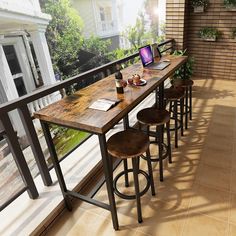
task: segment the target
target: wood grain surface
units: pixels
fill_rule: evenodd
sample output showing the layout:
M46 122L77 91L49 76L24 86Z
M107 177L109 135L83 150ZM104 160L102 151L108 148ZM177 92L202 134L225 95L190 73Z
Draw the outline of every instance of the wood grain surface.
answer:
M134 86L128 85L124 90L124 94L117 94L116 91L114 74L107 77L85 88L50 105L35 113L34 116L42 121L77 129L99 134L105 133L117 123L147 96L179 67L185 63L188 58L184 56L167 56L171 63L168 67L160 71L156 70L144 70L140 62L122 70L123 77L126 81L135 73L140 75L142 79L145 79L148 83L144 86ZM99 98L121 99L121 102L106 112L88 108L92 103Z

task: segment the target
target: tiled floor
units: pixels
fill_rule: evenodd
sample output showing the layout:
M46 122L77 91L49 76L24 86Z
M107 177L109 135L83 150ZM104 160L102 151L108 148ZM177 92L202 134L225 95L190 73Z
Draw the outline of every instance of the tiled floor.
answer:
M153 164L154 170L155 184L157 192L156 196L152 197L149 191L142 199L143 224L137 224L136 206L135 201L128 201L116 197L120 230L116 232L112 227L110 212L78 201L74 201L74 208L72 212L65 211L45 233L47 235L65 235L69 236L86 235L147 235L170 236L205 236L221 236L225 235L230 236L236 235L236 141L236 81L214 80L196 79L193 94L194 98L193 103L194 108L193 119L190 123L189 129L185 133L184 137L181 137L180 146L178 149L173 149L173 163L170 165L165 164L164 182L160 184L159 180L158 165ZM106 201L106 192L104 186L95 198ZM144 162L142 162L143 167L146 167Z

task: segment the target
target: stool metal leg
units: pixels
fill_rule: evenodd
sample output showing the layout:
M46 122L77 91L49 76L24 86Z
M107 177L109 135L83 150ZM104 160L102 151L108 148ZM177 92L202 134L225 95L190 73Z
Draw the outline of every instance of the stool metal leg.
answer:
M146 152L147 160L148 169L150 182L152 195L154 196L155 194L155 190L153 177L153 173L151 161L150 152L149 147Z
M188 93L188 87L186 87L186 91L185 98L186 98L185 105L185 129L188 129L188 95L189 91Z
M166 123L166 127L167 137L168 153L169 157L169 163L172 163L172 157L171 148L170 133L170 121Z
M183 121L184 107L184 98L183 98L181 99L180 100L180 118L181 132L181 136L185 135L184 134L184 126Z
M160 179L161 183L163 180L163 165L162 154L163 150L161 149L163 149L162 144L163 140L163 136L162 132L163 132L162 126L159 126L158 129L158 140L159 156L159 163Z
M174 123L175 129L175 146L177 149L178 145L178 116L177 111L178 113L177 106L177 101L178 100L174 101L174 118L175 122L174 120L175 125Z
M123 161L124 167L125 176L124 174L125 177L125 187L129 187L128 172L128 166L127 159L124 159Z
M138 222L141 223L142 221L142 213L141 209L140 194L139 186L138 175L138 167L137 158L132 158L133 172L134 181L135 191L137 206Z
M190 86L189 89L189 100L190 106L189 104L190 116L190 120L192 120L192 86Z

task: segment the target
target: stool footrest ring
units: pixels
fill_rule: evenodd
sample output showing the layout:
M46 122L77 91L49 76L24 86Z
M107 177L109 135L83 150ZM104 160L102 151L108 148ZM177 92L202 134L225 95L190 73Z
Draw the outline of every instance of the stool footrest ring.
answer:
M163 149L162 160L163 160L167 158L169 153L168 152L168 148L167 144L163 143L162 144L162 149L163 147L162 151ZM153 158L152 159L152 154L150 158L151 162L157 162L161 159L159 157ZM142 159L147 160L147 157L143 154L142 153L141 158L144 158ZM150 141L150 144L158 144L158 142L154 141Z
M117 188L117 182L120 177L125 174L125 171L123 171L119 173L114 179L113 183L114 193L121 198L129 200L136 199L136 195L135 194L133 195L129 195L121 193ZM142 191L140 191L139 195L140 197L144 195L148 190L150 186L150 178L148 174L144 171L142 170L138 170L138 173L141 174L146 178L147 182L147 183L145 187ZM128 169L127 172L133 172L133 169Z
M181 128L181 120L179 119L177 119L177 124L178 122L177 129L179 129ZM170 126L171 126L174 128L169 128L170 131L175 131L175 127L172 126L174 126L174 124L170 124ZM175 120L174 117L169 118L172 120Z

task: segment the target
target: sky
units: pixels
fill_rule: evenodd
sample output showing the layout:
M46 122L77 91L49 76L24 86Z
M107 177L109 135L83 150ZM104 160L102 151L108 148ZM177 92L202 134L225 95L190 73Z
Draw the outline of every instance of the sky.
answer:
M121 25L121 31L125 31L124 30L127 26L132 25L132 26L135 24L137 16L140 11L144 10L144 7L143 7L145 0L120 0L120 4L124 5L123 6L123 21ZM165 14L166 0L161 0L157 1L159 2L157 10L153 8L154 12L156 10L159 18L159 22L161 23L165 21Z

